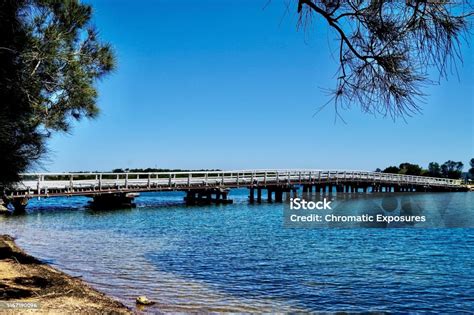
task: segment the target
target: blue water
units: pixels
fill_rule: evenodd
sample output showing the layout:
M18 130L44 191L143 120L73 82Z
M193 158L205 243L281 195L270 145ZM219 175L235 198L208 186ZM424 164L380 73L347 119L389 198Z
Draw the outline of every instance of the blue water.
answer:
M94 211L86 209L87 198L59 198L30 202L28 215L0 218L0 232L15 235L18 243L30 253L66 272L79 276L98 289L133 307L135 296L146 295L157 302L149 311L223 311L246 312L297 311L355 311L430 312L453 313L474 311L474 228L347 228L320 228L316 229L288 228L283 227L283 205L263 203L259 205L248 204L245 190L235 190L230 193L235 204L218 206L187 207L182 204L182 193L157 193L143 194L137 200L138 207L130 210ZM443 207L443 211L450 213L467 209L474 210L474 193L426 194L416 193L415 197Z

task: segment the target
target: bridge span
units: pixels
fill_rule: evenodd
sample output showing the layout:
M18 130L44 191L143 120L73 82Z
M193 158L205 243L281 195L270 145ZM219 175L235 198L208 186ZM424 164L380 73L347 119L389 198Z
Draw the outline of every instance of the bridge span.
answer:
M93 205L100 207L110 207L131 205L134 198L141 192L178 191L186 192L185 202L189 204L214 203L232 203L228 197L228 190L234 188L249 188L249 202L262 202L262 190L267 190L267 200L281 202L283 193L296 194L299 187L305 192L328 193L414 192L427 191L441 192L448 191L466 191L460 180L363 171L341 170L324 170L290 169L287 170L248 170L173 172L130 173L36 173L22 174L20 182L13 186L3 197L4 203L12 203L16 211L24 210L29 198L41 198L67 196L88 196L93 198Z

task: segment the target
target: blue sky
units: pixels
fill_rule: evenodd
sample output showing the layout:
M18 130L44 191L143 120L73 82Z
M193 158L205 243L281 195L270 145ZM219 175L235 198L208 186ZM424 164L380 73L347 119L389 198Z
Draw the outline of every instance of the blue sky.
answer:
M211 168L232 169L255 168L292 168L373 169L408 161L426 165L431 161L462 160L466 165L474 153L473 107L474 95L472 88L474 67L472 48L463 47L464 67L460 68L459 75L426 90L429 95L422 114L405 121L362 114L356 104L342 114L347 123L334 122L335 113L331 106L313 115L328 100L321 88L334 88L337 64L330 52L336 47L333 34L323 22L315 22L309 34L296 29L296 8L286 9L286 0L273 0L266 6L268 0L228 1L216 0L154 1L98 0L89 2L94 6L94 20L102 39L111 43L116 51L118 63L116 71L98 83L100 115L96 120L76 123L71 135L55 135L49 143L50 153L43 166L49 171L106 171L115 168L157 167L168 168Z

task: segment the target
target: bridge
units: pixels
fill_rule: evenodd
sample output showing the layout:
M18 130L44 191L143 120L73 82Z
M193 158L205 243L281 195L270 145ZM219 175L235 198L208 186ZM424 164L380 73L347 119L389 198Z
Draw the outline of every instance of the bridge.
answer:
M283 202L283 193L296 195L300 188L305 193L364 193L387 192L431 192L463 191L467 190L460 180L440 178L360 171L289 169L290 170L250 170L216 171L127 173L39 173L21 174L21 181L3 195L3 203L12 203L16 211L24 211L29 199L68 196L88 196L93 198L92 205L98 207L119 207L132 205L135 197L141 192L180 191L186 192L185 200L187 204L232 203L228 196L229 188L249 188L249 202L262 202L262 190L267 190L266 197L268 201Z

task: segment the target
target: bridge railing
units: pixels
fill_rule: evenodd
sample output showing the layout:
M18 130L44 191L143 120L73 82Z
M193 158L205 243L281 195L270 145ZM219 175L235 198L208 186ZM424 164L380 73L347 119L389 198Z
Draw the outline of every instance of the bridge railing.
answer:
M21 182L17 184L16 190L39 191L43 189L79 189L84 188L101 189L137 187L150 188L158 186L171 188L189 186L211 186L244 187L256 184L262 185L269 184L299 184L307 182L348 182L353 181L360 182L383 183L406 185L451 186L461 186L461 181L452 179L418 176L351 170L325 170L295 169L273 170L264 169L261 170L200 171L186 172L141 172L119 173L35 173L21 174Z

